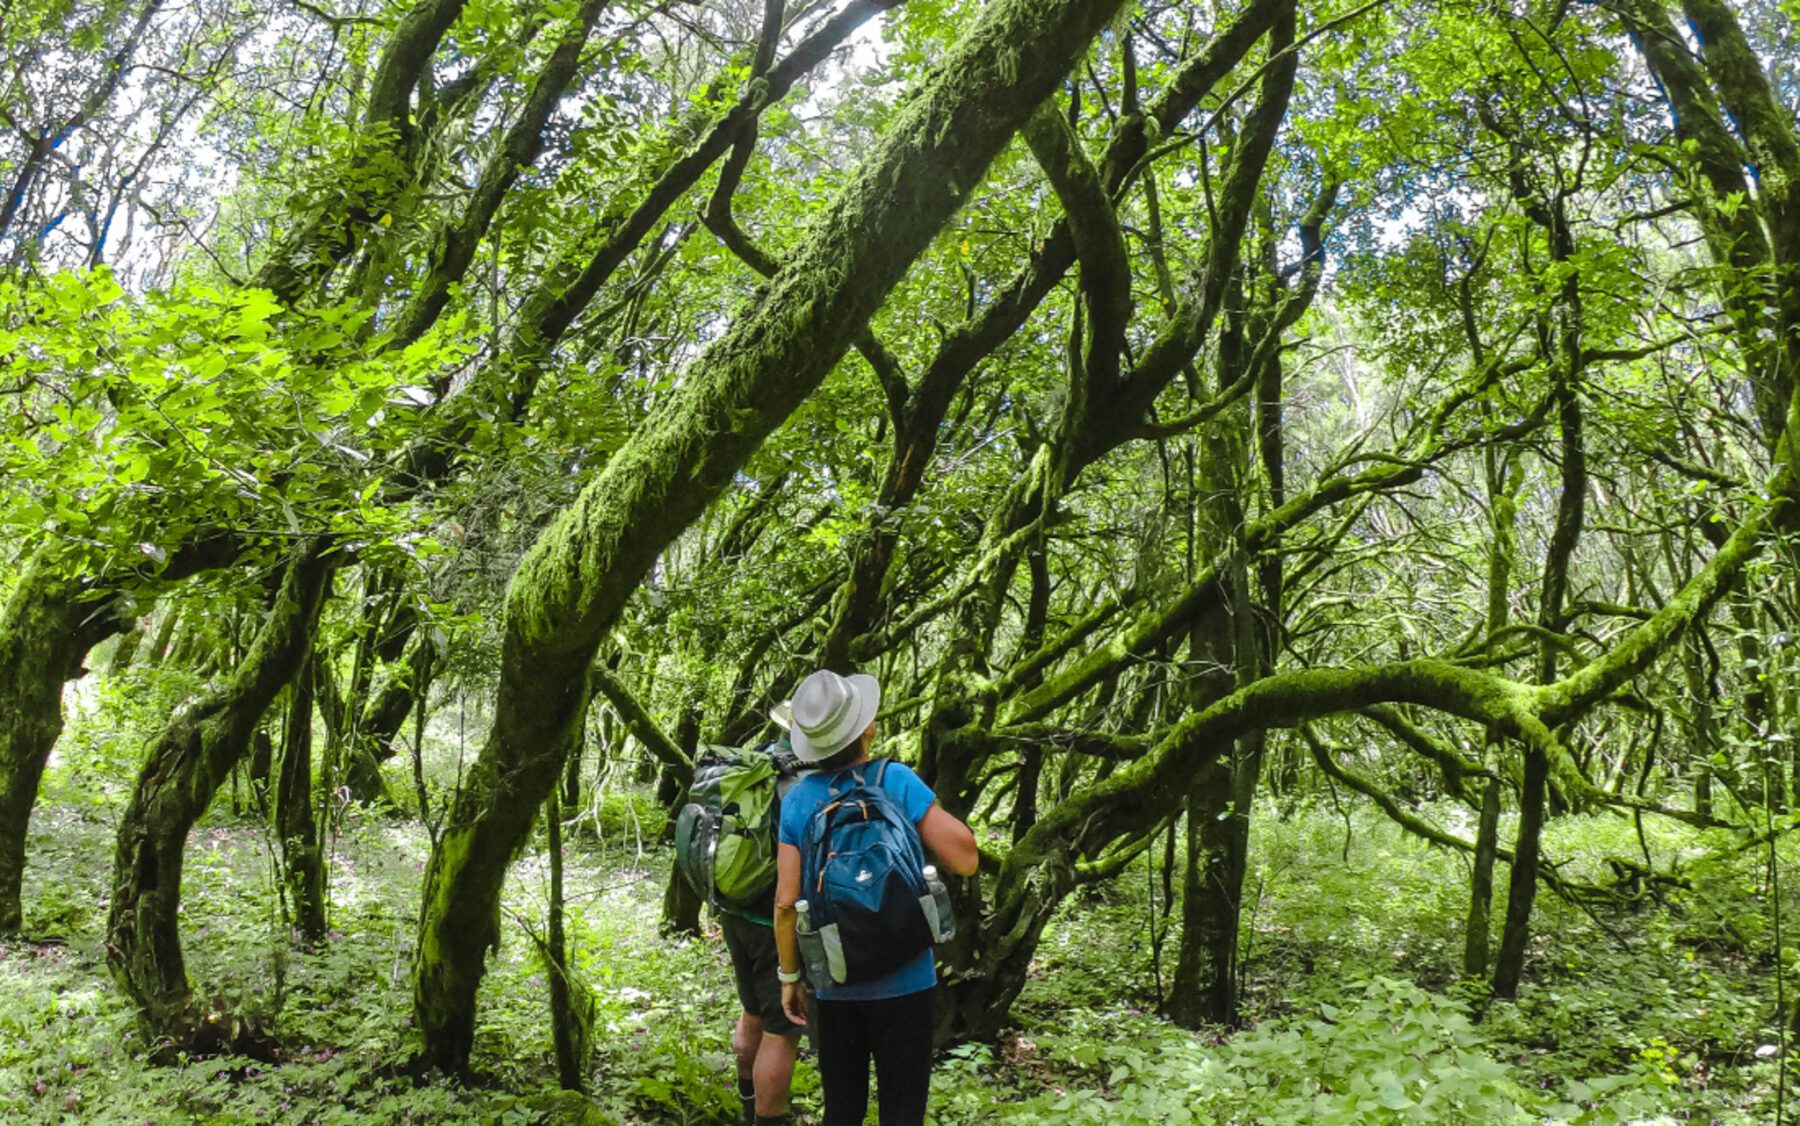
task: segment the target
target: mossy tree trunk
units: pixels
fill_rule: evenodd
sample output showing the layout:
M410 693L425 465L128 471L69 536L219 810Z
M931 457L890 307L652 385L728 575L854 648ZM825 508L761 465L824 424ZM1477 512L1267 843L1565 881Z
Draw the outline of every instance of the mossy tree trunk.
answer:
M1564 203L1570 188L1561 169L1548 158L1549 171L1533 167L1529 156L1506 127L1484 113L1484 123L1509 146L1509 184L1514 198L1547 241L1550 261L1563 273L1554 310L1539 319L1540 351L1552 357L1552 395L1558 423L1560 466L1558 504L1541 580L1537 623L1541 635L1536 672L1540 685L1556 681L1560 651L1557 642L1570 623L1566 607L1570 568L1583 530L1588 484L1581 385L1585 367L1583 347L1583 278L1575 262L1576 244ZM1542 831L1551 780L1547 748L1535 740L1525 746L1513 867L1510 877L1506 915L1494 968L1493 993L1500 998L1515 998L1522 975L1537 884Z
M508 588L494 726L452 811L426 874L413 1015L423 1040L422 1062L463 1073L468 1065L485 954L498 940L498 895L512 857L527 837L532 816L560 774L562 749L585 696L586 673L596 649L659 552L719 494L760 441L819 385L909 266L983 177L989 163L1121 6L1119 0L1002 0L988 6L876 146L864 165L821 216L787 265L690 369L678 399L614 455L602 473L548 528L521 563Z
M229 1022L211 1021L195 1002L186 973L179 933L182 864L188 834L234 766L244 757L264 712L303 662L331 566L322 547L304 548L290 563L253 644L231 680L182 711L152 739L118 830L106 950L113 975L137 1006L146 1033L159 1040L207 1051L230 1047Z
M1237 820L1248 821L1248 812L1235 811L1230 804L1239 751L1235 740L1221 746L1195 773L1187 798L1186 847L1182 896L1182 929L1179 955L1168 998L1169 1017L1182 1027L1196 1028L1208 1022L1230 1025L1235 1022L1239 900L1242 865L1236 864Z
M565 1090L580 1091L585 1089L587 1050L592 1017L583 1000L577 997L570 972L564 921L564 866L561 805L553 788L545 812L550 871L550 890L545 957L547 964L554 1050L560 1086Z
M295 677L285 720L274 813L275 830L281 845L282 865L296 931L307 942L320 940L326 932L324 852L314 811L313 760L313 717L316 679L312 667L314 658L308 653Z
M171 603L165 605L159 617L157 629L148 652L145 657L146 663L151 667L160 666L168 654L178 624L182 615L180 606Z
M1463 975L1471 981L1487 977L1491 950L1491 921L1494 869L1498 850L1499 823L1504 794L1497 767L1504 743L1491 728L1484 735L1483 762L1497 772L1483 789L1471 875L1470 899L1465 921ZM1494 638L1507 625L1510 613L1509 596L1516 559L1517 496L1524 483L1517 452L1505 455L1491 447L1483 454L1490 534L1487 575L1485 627L1489 638ZM1470 279L1465 276L1461 289L1465 324L1478 364L1487 362L1475 324Z
M1279 342L1316 298L1323 262L1321 229L1336 200L1336 184L1326 183L1299 225L1303 254L1298 282L1284 282L1276 264L1276 238L1265 199L1254 207L1261 254L1238 267L1219 344L1219 385L1211 402L1227 401L1235 386L1254 391L1244 403L1230 407L1204 430L1194 533L1201 558L1226 559L1219 609L1198 617L1191 645L1196 669L1217 668L1226 674L1212 683L1199 674L1189 680L1194 709L1202 709L1233 689L1256 681L1273 663L1280 647L1284 576L1277 535L1258 552L1245 539L1255 465L1262 467L1269 511L1286 504ZM1188 796L1182 944L1169 1000L1170 1016L1187 1028L1208 1021L1234 1026L1238 1020L1240 923L1254 805L1268 741L1260 727L1222 745L1196 775ZM1295 75L1291 62L1271 67L1254 127L1271 130L1284 114ZM1283 16L1271 31L1270 50L1278 52L1293 40L1293 17Z
M1197 773L1187 802L1188 854L1183 893L1183 930L1178 965L1169 1000L1170 1016L1183 1027L1196 1027L1206 1021L1233 1027L1238 1023L1240 924L1254 806L1266 743L1262 728L1254 728L1227 742ZM1257 642L1249 636L1253 619L1248 598L1240 597L1228 626L1234 632L1233 661L1241 681L1253 680L1258 661Z
M1045 748L1034 743L1020 752L1013 799L1010 835L1016 844L1037 821ZM1047 618L1051 583L1045 549L1041 540L1027 552L1027 564L1031 585L1020 645L1021 654L1033 652L1042 644Z
M1261 765L1261 741L1246 736L1222 742L1195 773L1188 795L1186 864L1183 883L1183 923L1180 952L1167 1006L1173 1020L1190 1029L1206 1022L1235 1025L1237 1008L1237 971L1242 885L1247 863L1251 803ZM1248 572L1239 540L1244 522L1242 491L1245 486L1247 410L1234 410L1207 428L1201 445L1200 474L1194 483L1195 533L1205 558L1228 555L1234 563L1225 581L1226 605L1197 619L1190 642L1189 707L1199 711L1257 675ZM1233 307L1220 341L1221 379L1233 383L1247 362L1243 288L1236 285L1228 303Z
M86 598L84 583L64 576L53 562L41 557L28 565L0 620L0 935L16 933L22 924L21 892L29 821L45 766L62 728L61 695L65 682L83 674L82 662L95 644L131 624L120 618L113 598Z
M1713 783L1716 767L1712 757L1720 750L1719 726L1714 710L1716 687L1711 665L1717 662L1716 656L1708 660L1710 645L1701 629L1697 627L1688 632L1682 646L1682 669L1688 698L1684 714L1690 749L1689 766L1693 776L1695 813L1712 816L1714 805Z
M1502 784L1498 779L1490 779L1483 789L1472 868L1470 903L1466 918L1463 969L1465 979L1478 980L1486 976L1489 958L1494 869L1498 847L1498 827L1501 810Z
M656 796L660 806L671 813L669 825L672 831L673 814L685 800L692 780L692 763L698 746L699 718L697 708L691 703L683 709L674 740L686 761L677 763L664 763L659 776ZM704 903L699 895L673 865L665 889L660 927L662 934L699 936L701 930L700 920Z
M356 717L345 737L342 781L351 799L365 805L391 807L397 805L382 774L382 766L395 757L401 730L418 705L420 695L428 690L431 668L436 657L435 645L430 630L408 626L406 632L412 639L398 659L377 650L376 657L388 663L384 674L370 687L348 702Z

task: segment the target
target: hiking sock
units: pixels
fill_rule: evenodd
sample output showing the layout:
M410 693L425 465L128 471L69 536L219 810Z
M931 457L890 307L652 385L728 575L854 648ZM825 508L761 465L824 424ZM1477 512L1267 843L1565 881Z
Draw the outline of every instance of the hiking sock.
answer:
M760 1115L755 1116L753 1126L793 1126L794 1120L790 1113L770 1116Z
M743 1126L756 1126L758 1119L755 1111L754 1084L752 1079L740 1077L737 1080L737 1089L743 1110Z

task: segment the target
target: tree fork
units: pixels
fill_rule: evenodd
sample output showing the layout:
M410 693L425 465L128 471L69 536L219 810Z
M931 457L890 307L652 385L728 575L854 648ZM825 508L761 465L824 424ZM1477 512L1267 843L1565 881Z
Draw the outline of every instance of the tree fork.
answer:
M1069 217L1059 218L1039 251L992 303L954 328L943 341L907 401L878 502L890 511L911 503L937 444L941 422L953 396L971 370L1020 329L1077 258L1077 244ZM1254 0L1231 17L1197 55L1186 61L1148 113L1129 111L1119 124L1098 164L1098 178L1104 194L1116 198L1130 185L1134 171L1148 150L1152 128L1161 136L1173 131L1219 80L1231 71L1275 20L1290 0ZM857 548L821 652L821 664L834 668L870 657L909 631L902 629L865 637L883 614L884 584L900 536L892 526L879 526Z
M270 290L282 304L294 304L345 260L385 210L397 204L412 176L417 147L410 100L442 38L461 13L465 0L423 0L401 17L376 66L365 114L347 168L333 170L332 184L345 195L300 222L277 245L253 280L254 287ZM374 188L350 190L344 184L373 183Z
M292 679L306 653L332 565L323 546L316 543L303 548L290 563L263 625L232 679L179 714L152 741L119 826L106 945L107 959L114 976L135 1002L147 1034L201 1051L231 1049L237 1036L231 1023L208 1020L194 1001L181 950L179 924L182 865L187 835L237 762L247 753L253 732L276 695Z

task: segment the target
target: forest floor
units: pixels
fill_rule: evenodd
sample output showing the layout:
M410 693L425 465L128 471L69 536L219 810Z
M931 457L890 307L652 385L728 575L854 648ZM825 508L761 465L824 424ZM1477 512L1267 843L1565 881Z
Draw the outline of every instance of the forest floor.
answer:
M1545 892L1520 1004L1493 1006L1479 1023L1457 993L1467 861L1422 845L1371 813L1340 817L1328 803L1259 810L1245 924L1245 1032L1184 1034L1155 1019L1157 997L1177 956L1179 910L1163 921L1159 877L1142 861L1115 886L1078 895L1047 934L1012 1032L998 1043L959 1046L941 1060L933 1088L935 1122L1774 1122L1778 1055L1767 854L1714 858L1732 840L1648 821L1646 841L1661 868L1678 860L1693 889L1591 913ZM544 974L530 934L543 932L548 868L540 851L523 857L507 889L504 938L484 987L475 1055L488 1080L479 1090L396 1079L408 1043L408 967L427 835L419 823L347 810L333 840L330 937L312 949L297 949L280 921L271 839L261 820L223 798L190 840L184 896L189 973L202 993L272 1029L285 1049L281 1064L214 1058L156 1067L145 1061L127 1005L107 976L101 946L120 778L57 767L35 817L25 901L29 941L0 944L0 1123L581 1121L555 1109ZM736 1003L720 941L660 939L656 928L669 854L656 845L657 810L647 795L620 787L584 814L568 845L569 946L597 1007L591 1122L705 1123L733 1121L726 1038ZM1630 820L1599 816L1557 819L1546 846L1569 881L1602 879L1607 857L1642 858ZM803 1060L797 1083L799 1106L817 1113L817 1076ZM1464 834L1452 810L1426 809Z

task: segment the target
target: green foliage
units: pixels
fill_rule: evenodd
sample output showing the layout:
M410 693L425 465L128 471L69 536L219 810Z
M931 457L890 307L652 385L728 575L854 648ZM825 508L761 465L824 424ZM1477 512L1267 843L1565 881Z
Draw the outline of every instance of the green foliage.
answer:
M154 666L139 664L124 676L91 679L68 694L68 715L57 753L61 769L50 773L43 791L46 800L85 817L103 821L127 792L142 757L145 734L204 688L208 680L194 669L166 661Z
M1774 1058L1755 1059L1757 1046L1775 1043L1763 964L1740 943L1719 943L1719 909L1767 920L1766 905L1746 904L1744 880L1754 887L1762 867L1721 839L1666 823L1648 823L1647 842L1657 856L1693 856L1694 892L1668 891L1681 906L1670 912L1602 906L1598 919L1571 903L1546 896L1530 957L1532 981L1517 1005L1485 1004L1486 987L1459 984L1461 914L1466 908L1466 865L1460 857L1421 844L1369 810L1352 811L1348 824L1327 804L1289 811L1258 810L1242 937L1246 1030L1224 1039L1215 1030L1183 1035L1153 1018L1157 986L1151 970L1151 875L1140 861L1114 886L1072 898L1047 934L1016 1012L1017 1038L954 1050L939 1072L940 1122L979 1122L1016 1103L1041 1121L1155 1121L1167 1104L1197 1106L1198 1121L1312 1121L1314 1115L1350 1121L1547 1121L1607 1123L1708 1116L1733 1124L1766 1121L1773 1105ZM1609 859L1635 855L1640 847L1630 821L1600 816L1553 821L1546 848L1567 879L1602 879ZM1476 1111L1441 1114L1379 1104L1393 1089L1370 1089L1369 1080L1383 1072L1404 1080L1400 1093L1422 1106L1431 1098L1465 1099ZM1178 910L1163 936L1164 983L1180 938ZM1456 808L1438 803L1420 812L1455 825Z
M126 576L153 581L180 549L218 530L250 541L230 571L179 590L127 581L122 610L183 612L180 655L117 678L86 677L67 692L67 719L30 839L26 931L44 944L0 947L0 1119L524 1120L566 1113L653 1122L721 1121L732 1112L724 1031L734 1005L715 943L667 943L654 934L666 811L632 777L642 755L605 717L603 785L577 813L571 953L595 1016L594 1105L520 1102L496 1089L413 1088L398 1079L423 831L334 807L333 937L291 950L271 850L246 790L223 796L195 836L186 876L194 978L223 1006L276 1027L290 1055L279 1067L218 1059L151 1071L101 978L109 837L145 735L239 654L273 556L295 535L327 531L345 548L346 572L319 647L338 679L391 669L375 611L390 600L422 605L441 655L422 788L438 816L467 782L502 645L500 595L521 553L632 437L681 414L695 357L744 329L770 291L693 218L720 175L675 197L551 350L528 395L511 333L556 295L710 122L737 100L758 4L611 5L530 162L424 340L389 351L382 333L439 260L446 233L572 6L471 0L430 54L407 144L365 126L368 80L410 3L159 5L152 51L91 133L176 138L132 183L110 182L78 140L52 163L82 197L40 193L0 239L0 593L39 549L97 587ZM894 747L941 731L948 685L1000 698L1090 655L1117 656L1106 679L1050 719L1055 725L1158 738L1187 712L1209 671L1178 629L1133 649L1106 622L1017 679L1016 661L1118 593L1126 615L1167 604L1224 544L1197 534L1195 516L1227 489L1247 528L1289 496L1372 467L1414 468L1404 488L1338 498L1275 540L1245 568L1273 651L1232 669L1362 666L1426 653L1524 682L1534 634L1485 639L1489 607L1535 621L1563 463L1545 403L1558 375L1574 373L1591 479L1568 619L1555 639L1566 669L1599 662L1649 609L1670 603L1730 530L1761 505L1771 435L1759 430L1752 388L1779 319L1743 330L1732 302L1777 302L1766 263L1731 257L1776 228L1785 171L1725 135L1730 170L1757 165L1757 189L1714 191L1692 175L1704 146L1671 132L1669 83L1645 75L1615 5L1319 2L1298 6L1300 77L1242 250L1222 271L1206 259L1217 244L1219 192L1256 100L1266 40L1226 74L1151 152L1115 201L1137 308L1120 342L1135 370L1180 301L1217 284L1224 314L1149 419L1164 427L1210 402L1248 348L1272 349L1285 416L1259 395L1235 399L1201 432L1144 430L1142 417L1112 420L1131 436L1051 501L1040 572L945 602L943 612L876 653ZM1780 1043L1775 998L1792 1002L1794 853L1745 846L1791 806L1796 703L1790 552L1745 567L1730 597L1664 649L1627 688L1566 728L1593 786L1686 810L1701 770L1716 784L1710 816L1741 827L1692 832L1656 816L1553 817L1545 841L1557 884L1542 892L1518 1004L1487 1006L1481 984L1458 980L1469 868L1462 854L1428 850L1318 778L1282 734L1270 744L1281 802L1257 804L1239 947L1247 1028L1178 1034L1155 1021L1182 934L1148 859L1061 904L1017 1007L1022 1036L965 1046L944 1062L939 1121L1763 1121L1771 1117ZM898 538L894 565L876 577L881 631L969 576L970 545L1005 531L1009 499L1072 418L1090 312L1079 262L959 386L909 503L886 503L896 426L886 385L852 355L745 462L721 498L657 558L607 646L655 719L700 738L755 721L817 650L842 590L845 561L881 535ZM733 206L752 238L785 260L855 164L913 104L911 88L985 8L974 0L909 0L761 120ZM994 307L1062 213L1023 146L1002 153L869 323L914 388L960 325ZM1220 0L1129 5L1056 96L1093 158L1245 4ZM547 1083L543 969L527 936L540 924L542 857L526 855L481 1000L476 1064L518 1093ZM4 107L28 145L53 71L71 91L101 74L136 12L129 4L31 0L10 9L1 40L22 92ZM109 196L141 199L160 231L213 222L174 249L117 262L17 233ZM1401 809L1471 837L1472 812L1448 799L1441 772L1350 716L1320 722ZM273 246L356 213L353 250L289 308L245 284ZM1327 182L1342 187L1323 231L1320 301L1265 341L1272 295L1299 277L1296 224ZM424 484L391 476L421 434L474 386L453 479ZM961 776L995 856L1024 756L1004 742ZM1767 67L1791 86L1795 3L1748 0L1735 8ZM1044 750L1041 806L1146 773ZM1487 748L1475 727L1408 704L1421 728L1515 786L1517 745ZM158 189L159 168L229 187ZM1283 449L1249 457L1259 427L1274 419ZM592 589L572 592L558 627L588 611ZM693 441L730 444L731 412ZM411 763L391 763L390 786L412 793Z
M196 286L139 297L126 294L106 270L0 281L0 373L28 396L0 434L0 524L15 535L65 545L71 568L88 558L138 563L153 574L197 534L224 526L252 533L286 535L329 530L370 545L372 562L417 562L440 549L404 508L381 505L378 463L410 440L409 426L388 424L416 413L418 389L460 356L456 344L437 336L403 351L374 356L364 350L368 311L339 306L302 314L281 310L264 291Z
M1377 978L1349 994L1342 1006L1322 1005L1316 1015L1275 1020L1214 1046L1189 1035L1117 1013L1095 1013L1070 1023L1067 1032L1041 1035L1031 1043L1033 1058L1074 1073L1073 1089L1040 1095L1019 1105L1007 1118L1020 1123L1386 1123L1462 1121L1531 1122L1530 1100L1510 1070L1494 1058L1461 1005L1395 979ZM949 1096L950 1105L976 1119L982 1113L959 1093Z
M1474 1026L1466 1003L1397 977L1453 982L1460 860L1412 841L1376 815L1354 815L1345 862L1345 824L1327 807L1260 819L1245 936L1251 1027L1233 1036L1182 1033L1155 1019L1143 862L1116 885L1072 898L1044 941L1012 1037L953 1049L936 1070L932 1112L935 1123L1532 1121L1618 1123L1705 1112L1729 1124L1766 1121L1774 1060L1747 1062L1766 1039L1762 970L1704 920L1758 873L1755 859L1700 848L1695 834L1660 826L1648 838L1657 852L1693 852L1696 889L1677 913L1616 916L1631 945L1619 948L1582 910L1550 899L1522 1004L1494 1007ZM24 1123L84 1119L232 1122L319 1116L322 1121L560 1122L532 1093L552 1082L544 970L529 933L542 933L548 859L528 852L507 895L505 937L492 962L477 1041L495 1087L473 1091L410 1083L393 1072L403 1040L411 916L423 844L419 830L375 816L343 820L332 869L332 933L317 948L296 950L267 923L276 913L265 829L216 809L190 843L188 950L195 971L235 1012L256 1014L280 1035L287 1057L278 1065L228 1058L153 1069L139 1058L130 1011L103 976L97 943L110 847L104 803L124 796L106 789L91 810L54 800L35 823L28 931L58 942L0 947L0 1117ZM643 1123L727 1123L735 1113L728 1040L737 1002L720 942L666 942L654 929L669 854L649 834L643 856L630 824L657 811L647 792L616 789L597 805L604 833L569 837L569 950L595 1007L594 1114ZM1556 825L1549 846L1571 879L1606 872L1605 858L1638 847L1629 823L1595 817ZM52 769L52 794L92 783L91 766L69 761ZM799 1106L817 1108L817 1073L804 1060L796 1085ZM454 769L454 746L432 737L431 770ZM1165 972L1180 931L1164 931Z

